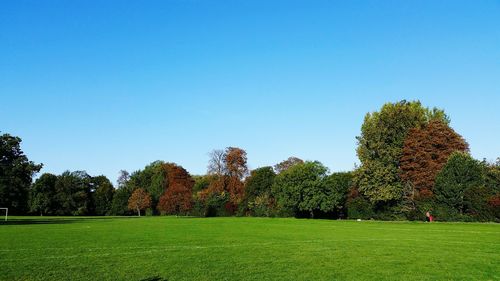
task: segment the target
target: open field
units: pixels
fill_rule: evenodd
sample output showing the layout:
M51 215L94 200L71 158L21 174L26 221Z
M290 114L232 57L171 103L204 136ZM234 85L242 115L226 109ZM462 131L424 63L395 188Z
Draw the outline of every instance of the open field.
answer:
M155 280L367 280L500 280L500 224L451 223L371 222L251 218L185 218L163 217L123 218L48 218L13 217L8 223L0 223L0 280L140 280L144 279Z

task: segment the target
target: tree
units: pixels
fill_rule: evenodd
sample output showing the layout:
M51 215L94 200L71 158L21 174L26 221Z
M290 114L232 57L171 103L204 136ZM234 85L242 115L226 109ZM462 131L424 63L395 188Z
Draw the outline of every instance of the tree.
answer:
M293 156L275 165L274 168L277 174L278 174L290 168L295 165L304 163L305 162L301 159Z
M224 159L225 173L227 176L237 178L241 180L248 174L247 159L247 155L246 151L240 148L234 147L228 147L225 152Z
M324 210L336 210L339 212L345 211L346 203L348 194L353 185L353 176L352 172L338 172L330 175L325 178L325 182L327 193L327 199L322 208Z
M160 198L157 208L160 213L165 214L173 214L177 215L186 214L192 207L192 190L185 186L180 184L175 184L170 186L166 192Z
M313 219L316 211L327 212L332 211L334 206L331 202L331 193L325 180L328 169L319 162L304 162L306 163L296 165L284 171L276 177L273 187L273 192L280 206L291 209L296 215L299 212L308 212Z
M209 154L210 160L209 158L208 170L208 174L211 175L223 176L225 169L225 153L224 151L219 149L214 149L216 150L212 150Z
M272 167L263 167L251 171L250 175L245 181L245 196L240 209L243 212L250 211L253 215L262 216L270 216L274 203L274 199L272 196L272 187L276 175Z
M198 192L204 190L208 188L210 184L216 177L215 175L204 175L200 176L193 176L193 178L195 182L193 188L193 192Z
M168 180L168 187L164 194L160 198L157 208L161 213L168 214L177 214L175 215L185 214L192 208L192 192L194 181L188 172L180 166L170 163L164 164Z
M120 170L117 182L117 188L114 193L109 213L112 215L129 215L130 211L128 208L128 200L135 188L134 184L130 180L130 173L124 170Z
M219 198L213 202L222 202L221 198L227 198L226 194L229 194L229 202L224 202L227 213L233 214L243 199L244 195L244 188L243 179L248 174L247 159L247 155L244 150L236 147L227 147L223 152L220 150L215 150L210 153L210 158L208 168L209 175L213 176L208 187L197 194L198 199L206 203L207 200L211 198Z
M247 160L247 156L246 152L242 149L235 147L227 147L225 153L225 170L227 189L229 191L231 203L236 207L240 203L243 198L244 194L244 185L242 181L244 177L248 174Z
M190 190L192 190L194 183L194 181L189 172L182 167L174 163L167 163L163 165L165 172L166 179L165 179L167 186L167 190L170 186L177 185L181 185L186 187Z
M128 206L129 210L136 210L139 217L141 215L141 211L151 207L151 197L149 193L147 192L142 188L138 188L133 192L128 201Z
M436 176L446 163L449 157L455 151L468 152L468 145L462 137L446 124L438 120L431 120L428 124L421 128L414 128L410 130L404 142L403 153L400 162L400 175L402 180L411 184L417 192L416 196L430 196L434 187L434 183Z
M124 187L130 179L130 175L128 171L124 170L120 170L119 175L117 180L117 184L118 188Z
M500 195L500 158L497 158L496 162L494 163L489 163L483 160L483 164L485 168L485 185L490 189L496 194Z
M270 194L272 193L272 186L274 182L276 175L272 167L262 167L251 171L250 176L246 179L245 186L245 196L248 200L252 200L256 198L256 197L265 193Z
M58 215L87 215L91 214L93 205L92 202L91 191L92 193L91 177L84 171L73 171L75 172L66 171L57 177L57 181L55 187L56 192L55 197L57 202L56 213Z
M143 170L139 170L132 173L128 182L128 186L129 185L134 189L137 187L141 187L145 189L151 196L153 205L157 203L160 197L165 191L168 185L167 180L167 172L165 168L165 162L157 160L153 162L146 166Z
M29 191L33 176L41 170L43 164L36 164L28 159L27 157L21 149L20 145L22 141L19 137L15 137L8 134L4 134L0 136L0 206L9 208L9 212L13 214L24 214L28 209L28 201Z
M56 189L57 176L49 173L44 173L35 181L30 190L30 211L35 213L39 213L41 216L45 214L52 214L56 205L55 199Z
M450 209L456 211L460 214L464 214L466 210L464 196L467 190L483 186L484 184L483 172L481 164L466 153L460 152L454 152L449 158L447 162L436 178L434 192L435 192L436 200Z
M95 207L95 215L106 215L110 213L114 194L114 190L113 186L108 178L102 175L101 176L93 177L91 180L94 191L93 195L93 199Z
M374 203L381 202L397 202L402 199L403 191L403 185L399 175L399 162L402 156L404 140L409 130L424 126L431 120L439 120L447 124L449 120L443 111L435 108L433 109L424 108L419 101L410 102L403 101L396 103L388 103L383 106L379 112L368 113L365 117L361 130L361 135L357 137L358 143L357 154L361 162L361 166L356 170L355 179L360 191Z
M133 192L129 191L127 188L121 187L123 188L118 188L114 193L111 205L110 212L111 215L129 215L128 202L129 199L132 193Z

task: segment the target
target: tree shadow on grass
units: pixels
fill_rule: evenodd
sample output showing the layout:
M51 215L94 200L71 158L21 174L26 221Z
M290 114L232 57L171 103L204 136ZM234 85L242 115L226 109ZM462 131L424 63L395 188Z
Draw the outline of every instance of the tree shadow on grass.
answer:
M8 221L0 221L0 226L5 225L35 225L58 224L64 224L79 223L93 221L99 221L123 219L135 219L135 217L121 217L123 218L117 217L50 217L46 218L42 217L26 217L22 218L16 218L8 219Z

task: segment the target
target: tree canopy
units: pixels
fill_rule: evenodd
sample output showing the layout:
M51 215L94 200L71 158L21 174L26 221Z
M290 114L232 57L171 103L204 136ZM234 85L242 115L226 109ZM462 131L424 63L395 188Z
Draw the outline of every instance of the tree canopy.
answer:
M430 196L434 186L435 177L445 164L452 153L457 151L468 152L468 145L464 139L445 123L439 120L432 120L427 124L420 128L414 128L410 130L404 142L403 152L400 161L401 179L405 182L409 182L421 195Z
M137 211L138 216L140 216L142 211L146 209L151 207L151 197L149 193L142 188L137 188L132 194L128 201L128 208L131 210Z
M29 189L32 182L32 177L42 169L42 164L36 164L28 159L28 158L21 149L21 138L12 136L8 134L4 134L0 136L0 206L9 208L10 214L20 214L25 213L28 209L28 203Z
M400 160L403 154L403 146L407 133L414 128L420 128L426 125L430 120L439 120L447 125L449 121L444 111L435 108L431 109L423 107L420 102L416 101L409 102L405 101L394 103L386 103L379 112L368 113L365 117L364 122L361 128L361 135L357 137L358 143L357 154L362 164L356 172L355 176L358 188L365 195L373 202L379 202L398 201L402 198L403 192L403 185L399 175Z

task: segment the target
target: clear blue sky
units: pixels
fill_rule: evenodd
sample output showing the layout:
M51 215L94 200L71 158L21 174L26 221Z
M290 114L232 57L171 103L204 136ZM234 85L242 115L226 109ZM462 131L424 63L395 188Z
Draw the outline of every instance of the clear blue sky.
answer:
M31 1L14 0L0 2L0 131L22 137L24 150L31 160L44 163L43 172L60 173L65 170L85 170L92 175L105 174L114 182L120 169L136 170L157 159L179 163L193 174L205 173L210 149L236 146L247 149L250 168L274 164L292 155L308 160L320 160L333 171L352 169L357 160L355 152L356 140L364 115L390 101L419 99L426 105L444 108L451 117L453 127L468 140L474 158L493 160L500 155L500 1L309 1L248 0L90 1Z

